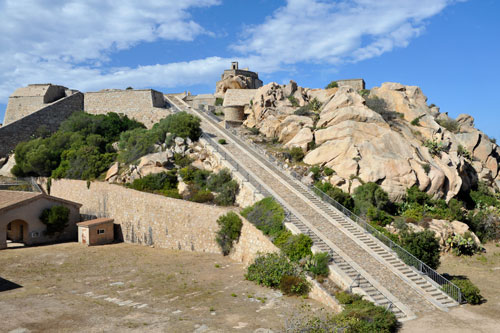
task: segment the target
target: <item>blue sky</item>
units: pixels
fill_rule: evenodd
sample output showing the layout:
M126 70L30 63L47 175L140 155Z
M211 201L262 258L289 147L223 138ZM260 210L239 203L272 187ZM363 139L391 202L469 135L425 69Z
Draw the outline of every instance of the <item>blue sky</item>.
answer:
M119 2L112 0L0 0L0 119L3 119L8 96L18 87L31 83L55 83L86 92L106 88L153 88L166 92L190 91L194 93L212 93L221 72L234 59L258 72L264 83L274 81L282 84L293 78L301 86L314 88L323 87L331 80L363 77L369 88L388 81L420 86L430 101L455 118L460 113L470 113L476 120L476 126L492 137L500 138L500 115L497 100L497 80L500 76L500 45L499 41L500 24L496 16L500 13L500 2L493 0L357 0L349 1L303 0L162 0L123 0Z

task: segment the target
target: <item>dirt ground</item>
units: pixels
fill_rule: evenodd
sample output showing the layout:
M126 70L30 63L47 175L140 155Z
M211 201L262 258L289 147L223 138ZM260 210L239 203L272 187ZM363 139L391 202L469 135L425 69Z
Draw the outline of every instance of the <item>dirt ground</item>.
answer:
M245 280L243 266L219 255L167 250L127 244L116 244L89 248L75 243L5 250L0 252L0 332L47 332L206 332L269 332L282 330L286 318L306 304L314 309L322 307L314 300L282 296L279 292L258 286Z
M490 244L485 245L486 253L481 254L477 254L471 257L457 257L451 254L444 256L441 260L440 273L446 273L453 276L466 276L481 290L481 294L487 300L479 305L464 305L451 309L448 313L437 311L433 314L404 323L403 328L400 332L427 332L425 333L438 332L442 333L449 332L500 332L500 245Z

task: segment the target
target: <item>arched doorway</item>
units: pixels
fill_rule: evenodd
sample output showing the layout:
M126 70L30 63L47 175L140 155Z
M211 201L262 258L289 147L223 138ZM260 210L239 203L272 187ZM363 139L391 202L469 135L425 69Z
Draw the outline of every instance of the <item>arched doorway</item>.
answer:
M11 242L18 243L25 243L28 237L28 225L25 221L21 220L15 220L7 224L7 240L10 240Z

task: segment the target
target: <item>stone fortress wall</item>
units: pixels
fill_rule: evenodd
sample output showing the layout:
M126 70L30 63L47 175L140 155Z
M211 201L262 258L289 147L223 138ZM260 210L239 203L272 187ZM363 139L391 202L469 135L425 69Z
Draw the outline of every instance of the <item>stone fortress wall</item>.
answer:
M357 91L365 89L365 81L362 79L346 79L344 80L338 80L336 81L339 87L348 86L349 86L356 90Z
M124 90L112 89L95 92L89 92L85 93L84 111L91 114L106 114L110 112L122 113L129 117L141 122L147 127L150 128L156 123L167 116L171 113L166 104L162 93L152 89L136 90L128 89Z
M82 93L74 93L36 111L6 125L0 128L0 157L8 155L16 146L20 142L29 140L32 136L39 128L43 127L51 132L55 132L59 127L62 122L75 112L83 110L84 97Z
M122 238L126 242L171 249L213 253L222 253L215 239L215 235L218 228L217 219L232 209L186 201L138 191L121 186L102 182L92 182L88 188L86 181L62 179L52 181L50 195L83 204L79 212L86 217L109 217L114 219L114 223L120 226ZM256 257L258 252L273 252L278 250L272 242L250 223L243 218L244 223L240 240L233 250L231 255L232 259L248 264ZM41 178L37 181L46 189L46 179Z

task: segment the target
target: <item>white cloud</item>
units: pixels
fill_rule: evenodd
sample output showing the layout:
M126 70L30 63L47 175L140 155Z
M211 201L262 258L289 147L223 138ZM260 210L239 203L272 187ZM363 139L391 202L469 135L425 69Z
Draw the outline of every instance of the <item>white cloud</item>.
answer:
M438 14L454 0L366 0L344 1L288 0L287 5L279 9L259 25L248 28L245 32L246 37L231 47L243 54L257 56L271 68L303 62L333 64L339 64L343 62L355 62L377 56L394 48L406 46L411 39L419 35L424 27L424 20Z
M190 41L200 35L213 33L207 31L190 17L189 10L194 7L206 7L220 4L220 0L95 0L0 0L0 70L0 101L5 102L9 94L17 87L33 82L50 82L59 83L80 89L101 88L105 83L113 86L132 85L152 86L157 82L163 86L170 86L175 75L189 75L193 78L200 74L201 80L206 73L192 67L200 61L186 63L141 67L130 69L106 69L104 65L108 65L109 55L114 52L132 47L142 42L151 42L161 39L165 40ZM209 58L201 61L213 66L215 59Z

